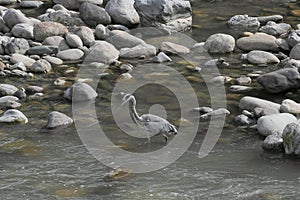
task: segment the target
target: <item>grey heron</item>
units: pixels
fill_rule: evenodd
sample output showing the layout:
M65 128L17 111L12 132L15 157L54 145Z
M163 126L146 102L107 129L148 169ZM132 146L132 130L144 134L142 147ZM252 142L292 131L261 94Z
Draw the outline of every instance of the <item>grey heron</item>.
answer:
M140 116L138 114L136 110L136 100L134 96L130 94L125 94L123 98L122 99L122 104L119 106L122 106L128 102L129 104L129 108L130 116L134 123L138 125L139 127L148 132L154 134L154 136L161 135L165 138L165 142L167 143L168 141L168 137L172 135L177 135L177 128L165 119L161 117L151 114L144 114ZM148 136L148 141L150 141L150 139Z

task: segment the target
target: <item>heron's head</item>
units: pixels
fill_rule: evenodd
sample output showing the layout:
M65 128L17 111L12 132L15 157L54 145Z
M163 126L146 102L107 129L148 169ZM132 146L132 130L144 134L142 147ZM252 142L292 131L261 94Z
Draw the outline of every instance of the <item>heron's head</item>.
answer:
M128 102L131 101L135 104L136 101L134 96L130 94L125 94L122 99L122 104L119 106L122 106Z

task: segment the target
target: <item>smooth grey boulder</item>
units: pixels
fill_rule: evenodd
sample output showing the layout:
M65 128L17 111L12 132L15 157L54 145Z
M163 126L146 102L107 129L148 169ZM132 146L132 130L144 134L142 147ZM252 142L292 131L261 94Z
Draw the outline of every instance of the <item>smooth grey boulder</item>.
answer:
M295 122L289 124L284 128L282 137L283 139L283 144L285 153L289 155L300 155L300 122L299 120Z
M111 36L105 40L115 46L117 49L126 48L131 48L141 44L144 45L146 44L143 40L128 33L124 31L115 30L111 31Z
M137 12L134 7L134 4L135 0L109 0L105 7L105 9L109 14L111 17L113 22L117 24L121 24L124 25L128 27L133 27L137 26L140 22L140 18L138 13Z
M20 10L12 9L13 8L6 10L3 16L3 20L4 20L6 24L9 28L13 28L16 24L24 23L28 23L30 24L31 22Z
M104 0L54 0L52 1L56 4L60 4L64 6L65 8L73 10L77 10L79 9L81 4L85 2L91 3L97 5L102 5L103 1Z
M240 110L247 110L251 112L254 111L255 108L260 108L264 109L268 108L272 108L279 111L280 107L280 104L276 103L266 100L254 97L246 96L240 100L239 106Z
M258 32L253 35L248 37L243 37L239 38L236 42L237 47L242 50L245 51L259 50L266 51L273 51L275 52L279 50L279 47L277 43L276 42L276 37L264 33L260 33Z
M235 40L232 36L227 34L218 33L210 36L206 41L204 45L204 49L205 49L210 53L228 53L233 51L235 47Z
M267 92L272 93L278 93L286 91L291 89L295 89L299 87L300 87L300 75L297 68L283 68L285 69L281 69L259 76L257 79L257 81Z
M71 33L67 33L65 37L67 43L70 47L74 48L78 48L83 46L83 43L81 39L78 35Z
M68 29L63 25L57 22L41 22L36 24L35 23L33 31L35 40L40 41L42 41L48 37L53 36L64 36L68 31Z
M110 35L110 30L108 28L101 24L98 24L95 29L95 34L96 38L102 40L106 40Z
M279 136L275 134L267 136L263 142L262 147L265 150L275 152L283 152L283 139Z
M120 58L125 58L129 59L134 58L144 58L154 56L156 55L156 48L154 46L147 44L143 44L145 45L138 45L134 47L130 48L124 48L120 49Z
M43 45L50 46L55 46L61 51L65 50L70 49L70 48L66 41L63 37L59 36L52 36L45 38L45 39L42 43Z
M19 23L21 24L16 24L12 29L11 31L14 36L17 37L23 38L26 39L33 39L34 35L33 34L33 25L26 23Z
M87 64L95 62L99 62L107 64L110 64L116 61L119 57L119 51L111 44L105 41L97 41L89 50L83 62L85 64Z
M291 25L284 23L278 23L278 24L272 21L268 21L266 25L261 27L259 30L261 32L271 35L276 36L280 36L280 35L288 33L292 28Z
M14 64L22 62L20 63L22 63L26 66L24 67L30 67L35 61L35 60L24 55L20 54L12 54L10 58L10 62Z
M105 11L105 9L98 6L94 4L88 3L87 2L82 4L81 5L79 10L81 19L88 25L94 27L95 27L99 24L107 25L111 23L111 18L109 14Z
M290 54L291 55L289 55L291 59L293 59L300 60L300 43L297 44L291 49Z
M76 31L76 35L78 35L81 39L82 40L84 45L89 47L94 43L95 39L95 37L93 31L89 28L85 26L81 26L77 32Z
M48 122L46 127L48 128L46 129L54 129L60 127L65 127L70 125L74 123L73 122L72 118L69 117L63 113L55 111L52 111L48 116Z
M189 1L181 0L135 0L134 6L140 17L141 25L146 27L150 27L152 26L164 29L171 31L182 31L186 30L190 28L192 24L192 10L191 5Z
M50 72L52 68L50 63L47 61L43 59L39 60L38 60L32 64L33 65L28 68L29 70L30 71L36 73L46 73Z
M0 84L0 97L2 96L13 95L17 90L18 92L18 88L12 85L8 84Z
M247 15L236 15L232 17L231 17L229 21L227 22L230 28L231 28L240 32L244 32L247 31L252 32L256 32L260 26L260 23L256 17L251 17Z
M165 53L168 54L175 54L173 55L182 54L186 54L190 52L190 49L182 45L177 44L172 42L163 42L158 46L160 47L158 47L160 51Z
M283 100L281 104L280 111L284 113L299 114L300 114L300 104L290 99L286 99L284 100Z
M257 50L253 50L247 54L247 59L250 63L255 64L273 64L280 63L280 60L273 54L265 51Z
M283 133L285 126L293 122L297 122L297 118L293 115L288 113L279 113L281 114L276 114L264 116L260 117L257 122L257 129L260 134L264 136L275 134L281 137Z
M67 50L61 51L56 54L57 57L65 61L74 61L82 59L84 55L84 52L82 50L78 49L69 49Z
M24 124L28 123L28 119L21 111L14 109L10 109L6 111L5 111L1 117L0 118L0 123L24 123Z
M59 59L59 58L47 55L48 56L44 56L43 59L47 60L51 65L52 66L58 66L63 64L63 60Z
M74 83L71 87L66 90L63 97L74 102L79 102L90 101L95 100L95 99L98 95L94 89L89 85L85 83L77 82L79 83Z

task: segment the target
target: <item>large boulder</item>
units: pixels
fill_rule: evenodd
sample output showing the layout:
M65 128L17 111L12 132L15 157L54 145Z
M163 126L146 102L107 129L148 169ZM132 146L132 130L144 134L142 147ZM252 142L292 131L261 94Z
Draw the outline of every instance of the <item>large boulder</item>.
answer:
M13 95L17 90L18 92L18 88L12 85L8 84L0 84L0 97L2 96Z
M237 42L237 47L242 50L245 51L259 50L268 51L278 51L279 49L278 45L276 43L276 37L263 33L259 33L259 32L249 37L243 37L238 39Z
M269 52L258 50L253 50L247 54L247 59L250 63L255 64L275 64L280 62L280 60L273 54Z
M190 28L192 24L192 10L191 5L189 1L181 0L135 0L134 6L140 17L141 25L146 27L153 26L165 29L172 31L182 31Z
M14 109L10 109L6 111L5 111L1 117L0 118L0 123L28 123L28 119L21 111Z
M300 87L300 75L297 68L286 68L275 71L262 75L257 78L257 82L262 85L265 90L266 90L270 93L278 93L286 91L291 89L295 89L299 87Z
M139 14L137 12L134 7L134 4L135 0L111 0L106 4L105 9L109 14L111 17L114 23L124 25L128 27L133 27L139 24L140 22Z
M34 32L34 38L38 41L42 41L48 37L53 36L64 36L68 31L68 29L63 25L59 23L55 22L41 22L34 25L33 34Z
M119 55L119 51L111 44L107 42L103 41L98 41L91 47L90 47L89 51L86 56L83 63L86 64L88 64L94 62L99 62L103 63L110 64L114 62L118 59Z
M6 11L5 12L3 16L3 19L9 28L13 28L16 24L25 23L31 23L31 21L19 10L13 9L9 9Z
M283 143L284 149L286 154L289 154L300 155L300 121L298 120L299 121L295 122L289 124L284 128L282 138L283 136Z
M252 32L256 32L260 26L260 23L256 17L251 17L247 15L236 15L232 17L228 22L229 27L239 32L243 32L247 31Z
M111 36L105 40L115 46L117 49L126 48L131 48L141 44L144 45L146 44L143 40L128 33L124 31L117 30L113 30L112 32L111 30Z
M94 4L88 3L83 3L80 7L80 16L83 21L88 25L94 27L95 27L99 24L107 25L111 23L111 18L109 14L105 11L105 9L98 6Z
M260 134L264 136L272 135L275 134L279 136L282 136L285 126L293 122L297 122L297 118L293 115L288 113L279 113L281 114L276 114L264 116L259 118L257 122L257 129Z
M130 48L124 48L120 49L120 58L125 58L129 59L134 58L142 58L154 56L156 55L156 48L154 46L147 44L143 45L138 45L134 47Z
M91 3L97 5L102 5L103 1L104 0L54 0L52 1L56 4L60 4L64 6L65 8L73 10L77 10L79 9L81 4L85 2Z
M76 35L78 35L81 39L84 45L89 47L90 46L92 45L95 40L95 37L93 32L90 28L85 26L81 26L77 32L76 31Z
M79 83L75 83L69 88L64 92L64 98L71 100L75 102L81 102L95 100L95 99L98 95L94 89L89 85L87 83L77 82Z
M290 99L286 99L282 101L280 109L281 112L295 114L300 114L300 104Z
M12 29L11 31L14 36L17 37L27 39L33 39L34 35L33 34L33 25L26 23L19 23L21 24L16 24Z
M240 100L239 106L240 110L247 110L252 112L256 108L260 108L265 109L267 108L277 110L279 111L280 107L280 104L276 103L266 100L254 97L246 96Z
M228 53L233 51L235 47L235 40L232 36L227 34L218 33L210 36L206 41L204 45L204 48L210 53Z
M24 55L20 54L15 53L17 54L12 54L10 58L10 62L14 64L18 63L22 63L26 66L24 67L30 67L35 61L35 60Z
M69 117L63 113L55 111L52 111L48 116L48 122L46 127L49 129L53 129L55 128L68 126L72 124L73 124L73 122L72 118Z

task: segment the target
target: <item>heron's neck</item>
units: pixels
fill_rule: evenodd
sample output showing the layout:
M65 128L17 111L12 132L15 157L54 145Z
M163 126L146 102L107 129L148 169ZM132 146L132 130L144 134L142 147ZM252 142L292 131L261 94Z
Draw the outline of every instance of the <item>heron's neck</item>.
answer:
M133 121L136 123L140 120L140 116L137 114L136 109L136 102L135 100L131 100L129 103L130 105L130 111L131 109L130 115Z

